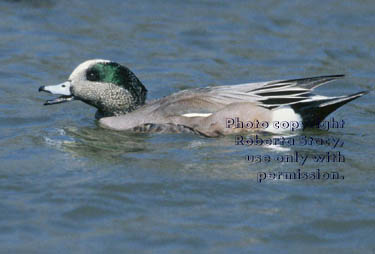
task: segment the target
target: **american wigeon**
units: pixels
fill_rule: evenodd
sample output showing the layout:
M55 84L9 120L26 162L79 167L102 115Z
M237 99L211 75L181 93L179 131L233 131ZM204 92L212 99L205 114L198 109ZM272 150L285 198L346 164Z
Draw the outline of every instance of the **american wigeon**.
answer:
M242 84L238 85L209 87L184 90L154 101L146 102L147 91L139 79L127 68L117 63L106 60L96 59L83 62L74 70L67 81L57 85L40 87L38 90L60 95L60 97L46 102L45 106L75 100L80 100L97 108L96 117L102 127L118 130L126 130L138 132L190 132L207 136L215 136L250 131L274 131L271 125L266 129L262 127L277 120L282 121L299 122L303 128L313 126L319 123L329 114L341 106L367 93L366 91L344 96L330 97L316 95L312 93L314 88L344 76L340 75L324 76L308 78Z

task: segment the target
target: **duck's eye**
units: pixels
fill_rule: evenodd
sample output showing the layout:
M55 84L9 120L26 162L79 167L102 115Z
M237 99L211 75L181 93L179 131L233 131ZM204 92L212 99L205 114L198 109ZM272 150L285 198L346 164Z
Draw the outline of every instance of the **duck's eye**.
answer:
M90 81L99 81L100 76L98 71L94 69L91 69L87 71L86 74L86 79Z

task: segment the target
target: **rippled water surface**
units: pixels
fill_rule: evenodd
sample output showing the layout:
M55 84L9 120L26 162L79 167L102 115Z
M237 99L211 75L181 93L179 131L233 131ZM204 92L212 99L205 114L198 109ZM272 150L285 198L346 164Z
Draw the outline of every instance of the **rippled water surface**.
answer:
M341 73L346 73L348 78L318 89L324 95L339 95L374 89L375 77L375 3L371 1L188 1L47 1L9 1L0 1L0 252L7 253L237 253L374 253L375 246L374 99L371 93L346 105L330 116L347 121L345 128L327 131L307 130L300 135L341 138L344 146L333 150L326 146L273 147L257 146L234 146L234 136L210 139L184 134L131 134L100 129L94 118L95 110L80 101L45 107L42 103L51 96L37 92L41 84L55 84L66 80L71 71L82 61L93 58L111 59L130 67L148 88L150 100L188 88ZM308 161L303 167L295 163L251 163L245 160L247 155L272 155L292 154L296 151L312 154L334 150L345 155L345 163L317 164ZM319 167L323 170L335 170L345 176L345 180L274 180L258 183L258 172L273 172L288 170L314 171Z

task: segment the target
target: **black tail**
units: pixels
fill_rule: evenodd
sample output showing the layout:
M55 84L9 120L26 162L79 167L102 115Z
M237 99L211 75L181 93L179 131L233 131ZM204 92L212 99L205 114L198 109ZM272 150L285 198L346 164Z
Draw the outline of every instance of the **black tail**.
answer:
M307 101L304 101L290 105L295 111L297 113L301 116L303 121L304 127L311 127L320 123L327 116L338 108L351 101L364 95L368 93L368 91L359 92L348 96L332 97L323 99Z
M333 75L321 76L305 78L295 79L285 80L281 81L277 81L276 84L293 84L293 86L297 86L312 90L320 86L325 84L336 80L342 78L346 77L345 76L344 74L340 74L336 75ZM269 84L272 85L272 83Z

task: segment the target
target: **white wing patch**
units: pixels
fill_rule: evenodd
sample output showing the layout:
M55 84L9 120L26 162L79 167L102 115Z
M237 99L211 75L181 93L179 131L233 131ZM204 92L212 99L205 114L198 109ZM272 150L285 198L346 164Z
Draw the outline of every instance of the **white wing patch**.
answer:
M208 117L212 115L212 113L185 113L187 114L183 114L182 116L187 117Z

